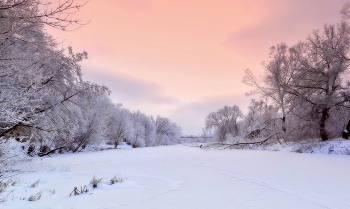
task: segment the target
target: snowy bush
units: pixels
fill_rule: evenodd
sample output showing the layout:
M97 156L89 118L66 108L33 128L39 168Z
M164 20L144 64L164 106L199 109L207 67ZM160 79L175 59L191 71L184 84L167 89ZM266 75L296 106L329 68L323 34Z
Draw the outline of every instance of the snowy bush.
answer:
M123 183L124 181L125 180L121 177L118 177L117 176L113 177L110 181L111 184L119 183Z
M33 188L34 188L40 183L41 183L40 179L39 179L30 186Z
M40 199L42 195L42 191L41 191L33 195L31 195L28 199L28 201L35 201L40 200Z
M84 187L80 187L80 191L77 187L74 187L73 191L71 192L69 196L75 195L74 196L89 192L89 191L86 185Z
M99 185L98 184L102 182L102 178L99 179L95 177L95 174L93 178L90 182L91 185L92 183L93 188L95 188Z

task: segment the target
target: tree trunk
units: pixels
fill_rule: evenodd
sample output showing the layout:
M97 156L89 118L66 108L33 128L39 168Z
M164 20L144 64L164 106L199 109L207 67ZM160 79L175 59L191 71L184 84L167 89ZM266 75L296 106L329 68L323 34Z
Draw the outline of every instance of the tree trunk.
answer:
M329 115L328 113L329 109L330 108L324 108L322 112L322 116L320 122L320 136L322 141L326 141L328 140L328 136L326 131L325 128L326 120L328 119Z
M349 138L350 132L350 120L349 120L345 130L343 131L342 138L347 139Z
M282 129L285 134L286 132L286 127L285 122L286 120L285 115L282 119Z
M234 133L237 137L238 133L238 127L236 122L234 125Z
M114 141L114 145L115 145L114 149L117 149L118 144L118 140L116 138Z

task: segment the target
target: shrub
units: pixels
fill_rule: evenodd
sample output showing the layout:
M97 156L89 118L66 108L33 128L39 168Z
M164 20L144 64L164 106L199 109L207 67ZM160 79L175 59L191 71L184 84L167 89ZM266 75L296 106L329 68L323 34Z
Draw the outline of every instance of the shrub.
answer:
M80 190L76 187L74 187L74 188L70 195L69 195L70 197L73 193L74 196L81 194L85 192L86 193L90 191L88 190L86 184L85 186L80 188Z
M40 199L42 194L42 191L39 192L34 195L31 195L28 199L28 201L35 201Z
M10 181L1 182L0 180L0 193L4 192L5 191L6 191L7 186L8 188L9 182Z
M102 177L101 179L97 179L95 176L95 174L93 178L90 182L91 185L92 183L93 188L96 188L98 184L102 182Z
M118 177L116 176L114 177L110 180L111 184L119 183L123 183L124 181L125 180L121 177Z
M34 188L41 182L40 179L38 180L31 185L32 188Z

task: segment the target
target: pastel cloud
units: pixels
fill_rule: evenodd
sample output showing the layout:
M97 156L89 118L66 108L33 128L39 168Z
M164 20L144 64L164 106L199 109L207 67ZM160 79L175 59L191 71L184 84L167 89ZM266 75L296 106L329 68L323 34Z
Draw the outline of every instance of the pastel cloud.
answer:
M339 12L341 7L347 0L330 1L326 0L311 0L307 1L299 0L286 0L282 1L278 0L270 0L269 2L271 7L274 8L274 14L267 19L256 26L247 28L243 30L232 32L228 34L226 39L223 43L235 51L239 51L243 56L267 57L269 47L270 47L281 42L286 42L290 45L296 44L299 40L303 40L310 33L315 29L322 28L324 24L333 24L340 21L340 16Z
M125 106L134 110L142 109L144 111L149 112L141 106L152 105L159 105L159 107L170 106L177 104L178 100L175 98L168 96L164 93L165 87L158 84L146 81L129 76L121 73L115 72L112 74L107 73L111 70L95 66L87 65L83 65L83 76L85 80L93 81L98 84L107 86L112 92L111 99L116 103L121 103ZM151 110L148 114L155 114Z

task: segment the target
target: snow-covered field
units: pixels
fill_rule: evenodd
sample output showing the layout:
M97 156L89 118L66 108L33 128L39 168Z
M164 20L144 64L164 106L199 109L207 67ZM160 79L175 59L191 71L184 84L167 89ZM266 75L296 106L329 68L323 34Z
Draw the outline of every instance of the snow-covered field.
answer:
M60 155L43 158L36 163L40 168L38 172L27 173L21 176L20 184L7 188L15 191L9 195L8 201L0 204L0 208L36 209L41 208L85 208L93 208L110 209L114 208L137 209L147 208L152 209L164 209L177 208L181 209L210 208L218 209L227 208L284 208L302 208L313 209L320 208L343 209L350 209L350 155L304 154L297 153L250 150L229 150L225 151L211 150L205 150L194 147L177 145L172 146L130 149L123 149ZM74 187L78 187L88 185L90 191L81 195L69 197ZM98 178L103 178L101 183L94 191L89 183L94 175ZM109 180L118 174L126 180L122 183L109 184ZM37 201L27 201L28 197L42 191L41 199ZM29 185L40 179L39 184L33 188Z

